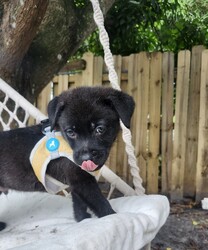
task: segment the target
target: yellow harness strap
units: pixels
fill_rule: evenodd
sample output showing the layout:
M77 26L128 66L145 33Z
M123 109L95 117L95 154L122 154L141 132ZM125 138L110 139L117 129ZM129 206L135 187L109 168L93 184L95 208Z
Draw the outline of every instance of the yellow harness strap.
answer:
M68 186L62 183L50 176L46 174L47 167L50 161L54 159L56 159L60 157L65 157L72 161L73 161L72 153L73 153L72 149L70 147L66 141L65 141L60 132L53 132L53 136L48 137L47 135L45 136L40 140L39 140L31 152L30 157L30 162L36 175L38 179L43 185L48 193L55 194L67 188Z

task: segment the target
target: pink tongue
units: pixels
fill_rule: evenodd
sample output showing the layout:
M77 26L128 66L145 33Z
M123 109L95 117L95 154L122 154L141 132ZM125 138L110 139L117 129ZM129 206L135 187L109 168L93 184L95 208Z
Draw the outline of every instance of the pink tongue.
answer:
M93 171L99 166L97 165L93 162L90 160L86 160L88 161L84 161L81 166L82 169L86 171Z

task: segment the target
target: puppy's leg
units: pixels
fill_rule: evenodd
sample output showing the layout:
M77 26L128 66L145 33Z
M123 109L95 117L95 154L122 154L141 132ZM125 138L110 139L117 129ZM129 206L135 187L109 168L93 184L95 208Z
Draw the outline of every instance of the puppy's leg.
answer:
M71 192L73 202L74 216L76 220L77 221L79 222L84 219L89 218L92 216L87 212L87 206L85 202L83 202L83 201L79 196L79 195L74 192Z
M107 200L102 194L97 183L97 182L94 177L87 173L82 170L81 170L76 178L77 182L71 181L72 194L74 205L74 212L76 220L80 221L81 220L85 218L89 218L89 214L86 211L87 207L89 207L97 217L102 217L110 214L114 214L115 212L112 208Z
M6 227L6 223L2 222L0 222L0 232L2 230Z
M79 191L75 193L74 192L72 193L73 201L74 215L76 220L79 221L91 217L89 213L86 212L88 206L98 218L103 217L112 214L116 213L115 212L112 208L107 200L103 197L101 192L96 192L94 189L94 195L90 192L86 191L81 193Z
M80 221L85 218L89 218L89 214L87 212L87 207L89 207L97 217L102 217L111 214L116 213L111 207L107 200L102 194L100 190L97 182L95 178L91 175L83 170L79 167L75 165L66 158L60 158L57 160L53 160L50 164L47 171L48 174L62 182L70 185L72 194L74 211L74 214L77 221Z

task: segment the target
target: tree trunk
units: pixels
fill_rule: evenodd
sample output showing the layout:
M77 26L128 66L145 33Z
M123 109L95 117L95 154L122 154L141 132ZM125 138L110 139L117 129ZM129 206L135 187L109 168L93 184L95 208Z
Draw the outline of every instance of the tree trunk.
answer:
M8 0L0 0L0 77L6 81L20 93L30 101L33 102L40 92L53 77L65 64L71 55L73 55L87 36L95 29L95 25L92 19L92 8L89 0L83 7L78 1L62 0ZM106 0L102 2L102 7L106 12L115 0Z

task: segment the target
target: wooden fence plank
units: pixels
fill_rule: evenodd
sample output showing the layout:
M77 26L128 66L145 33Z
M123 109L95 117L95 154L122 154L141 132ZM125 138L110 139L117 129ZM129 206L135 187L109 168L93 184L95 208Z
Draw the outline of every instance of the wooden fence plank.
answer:
M74 79L74 85L75 87L79 87L82 86L82 73L77 73L74 77L73 81Z
M149 152L149 156L147 172L147 193L158 193L158 187L159 165L159 156L160 134L160 115L161 95L161 91L162 69L162 53L158 52L158 53L151 53L150 70L150 77L149 100Z
M93 66L94 70L93 71L93 85L97 86L101 86L102 85L103 71L103 64L104 62L102 57L100 56L96 56L95 58L94 56Z
M161 185L162 185L161 189L163 194L168 194L170 189L171 172L172 162L172 147L173 119L173 97L174 75L174 54L169 52L165 52L163 55L162 84L162 120L161 143L161 154L162 162Z
M53 90L53 97L58 95L58 82L53 82L52 86Z
M96 56L98 57L94 57L94 60L93 65L94 63L93 69L94 67L93 74L93 85L97 86L101 86L102 84L103 68L103 64L104 62L102 57L100 56Z
M123 166L122 167L122 162L118 161L119 159L118 155L120 155L120 151L123 152L124 148L122 144L120 144L121 141L119 137L118 137L114 144L112 149L111 152L109 163L109 167L116 173L120 173ZM114 65L116 72L118 76L118 83L120 86L121 82L121 71L122 57L120 56L114 56Z
M112 147L110 153L108 161L108 166L112 171L116 173L117 171L117 146L118 138L117 138Z
M38 97L37 101L37 105L36 105L39 110L46 115L47 115L47 108L48 104L51 99L51 90L52 92L51 84L48 84L42 91L40 95Z
M118 84L121 85L121 73L122 61L122 57L119 55L115 56L113 56L114 60L114 64L115 70L117 74L118 78Z
M129 60L129 56L125 56L123 57L122 58L122 71L121 69L122 76L122 80L127 80L128 82L128 78L125 79L124 75L126 75L127 77L128 71L128 66Z
M123 67L126 67L126 69L128 73L128 81L127 92L130 93L136 102L137 86L137 82L136 78L135 69L137 67L136 56L137 55L133 54L128 57L128 66L126 62L125 62ZM135 109L131 122L132 139L133 145L135 145L136 133L136 125L135 127L136 121L136 108L138 107L135 107ZM125 161L126 165L124 165L124 172L126 168L126 173L124 173L125 178L128 182L130 178L131 179L130 169L126 161L127 160L127 156L125 152L124 157L124 163Z
M68 89L68 75L59 75L58 78L58 90L57 95L61 94L62 92Z
M117 138L116 145L116 160L117 158L116 165L116 171L119 176L125 180L129 179L128 178L128 165L124 158L125 152L125 146L123 141L121 132L120 132Z
M198 137L199 115L200 92L201 70L201 58L202 52L205 48L202 46L196 46L192 48L191 67L191 76L189 90L189 96L187 120L188 127L187 128L186 154L185 162L186 161L185 167L184 182L184 195L192 198L195 196L196 188L196 165L197 159Z
M199 137L198 154L196 182L196 200L198 201L205 197L208 197L208 50L204 50L202 54L202 59L201 80L201 86L200 107L199 128Z
M183 199L183 185L184 179L185 159L186 147L187 121L188 99L189 86L190 62L190 51L181 51L178 55L177 77L176 94L175 127L174 131L173 150L173 157L171 183L171 199L174 200Z
M132 182L132 176L130 173L130 167L128 164L127 158L127 154L125 148L125 144L123 141L122 137L122 133L120 132L118 137L117 150L117 168L118 174L124 178L131 186ZM126 80L121 80L121 82L120 86L123 91L130 94L129 90L130 91L129 87L131 88ZM123 68L123 60L122 63L121 68Z
M137 103L137 90L138 86L137 76L136 71L137 73L137 63L136 56L137 55L133 54L129 56L128 69L128 92L131 92L131 94L135 102ZM133 138L133 142L135 145L136 135L136 123L137 111L137 106L136 104L135 108L131 123L133 128L132 134L134 135Z
M86 62L86 68L83 72L82 70L82 77L81 86L92 86L93 84L94 68L93 69L94 63L94 57L92 53L85 53L83 57L83 58Z
M136 106L134 116L135 120L133 125L134 129L133 128L133 133L135 140L135 152L140 170L140 174L143 180L144 187L148 186L147 185L147 135L148 119L148 115L149 87L149 81L150 65L149 54L145 52L141 52L135 56L135 60L131 63L136 66L134 69L134 82L135 80L134 86Z

